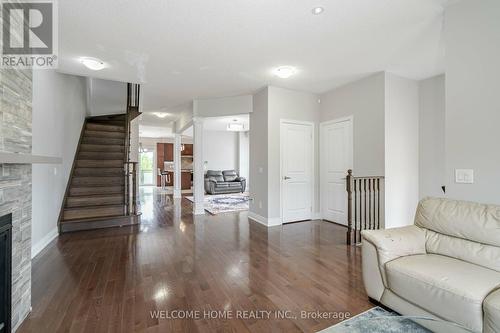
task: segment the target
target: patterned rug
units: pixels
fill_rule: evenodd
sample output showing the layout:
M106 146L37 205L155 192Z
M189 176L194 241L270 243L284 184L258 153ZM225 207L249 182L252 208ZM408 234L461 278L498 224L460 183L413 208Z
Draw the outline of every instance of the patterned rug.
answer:
M249 193L236 193L234 194L205 195L204 200L204 206L205 210L214 215L222 213L241 211L245 211L249 209ZM194 196L188 196L185 198L194 203Z
M394 320L399 317L397 313L387 311L380 307L376 307L319 332L320 333L432 333L432 332L409 319L405 318L401 318L401 320Z

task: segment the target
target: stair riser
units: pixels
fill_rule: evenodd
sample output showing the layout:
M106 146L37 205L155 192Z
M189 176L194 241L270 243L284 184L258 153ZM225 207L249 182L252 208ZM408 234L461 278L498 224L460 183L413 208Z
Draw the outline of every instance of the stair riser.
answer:
M77 160L76 165L77 168L119 168L119 167L123 168L124 163L123 160Z
M122 152L80 152L78 155L78 159L81 160L123 160L124 158L124 153Z
M124 177L74 177L72 181L71 185L75 187L101 186L120 186L124 184Z
M74 176L78 177L79 176L91 176L98 177L115 176L119 177L120 176L124 176L124 169L122 168L76 168L74 172Z
M80 152L123 152L125 151L124 146L120 145L98 145L86 144L82 144L80 148Z
M124 212L124 206L114 206L112 207L104 207L88 209L86 208L67 210L65 210L63 216L64 220L69 220L91 218L96 218L101 217L122 215Z
M83 137L82 139L82 143L84 144L105 145L123 145L124 143L124 139L109 138L95 137Z
M117 205L124 204L124 195L112 195L114 196L102 197L68 197L66 201L66 207L68 208L83 207L87 206L110 205Z
M100 131L96 131L86 130L84 134L85 137L91 137L110 138L119 138L124 139L125 137L125 133L121 132L112 132Z
M123 126L119 126L103 124L91 123L87 123L86 125L86 129L89 130L94 131L98 131L117 132L125 132L125 127Z
M69 191L69 195L72 196L90 195L111 194L120 194L124 193L124 187L122 186L105 186L103 187L71 187Z

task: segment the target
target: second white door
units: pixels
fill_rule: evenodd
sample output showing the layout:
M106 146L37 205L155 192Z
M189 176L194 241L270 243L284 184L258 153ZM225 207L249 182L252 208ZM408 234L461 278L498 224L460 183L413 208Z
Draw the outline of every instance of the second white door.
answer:
M320 172L321 204L322 218L331 221L342 224L347 224L347 202L346 181L345 179L348 169L352 169L353 161L353 147L352 118L349 117L320 124Z
M281 171L282 215L283 223L312 219L312 211L313 161L313 123L286 122L284 120L281 124Z

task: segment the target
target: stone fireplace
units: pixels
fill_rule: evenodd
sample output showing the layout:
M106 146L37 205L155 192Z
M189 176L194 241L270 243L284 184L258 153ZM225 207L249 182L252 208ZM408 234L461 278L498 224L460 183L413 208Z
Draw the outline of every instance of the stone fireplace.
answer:
M12 266L11 283L11 326L14 331L29 313L31 306L31 189L32 172L30 164L3 164L0 160L0 216L12 214L12 228L11 247L12 251L11 262ZM0 152L31 154L32 118L32 70L0 69Z

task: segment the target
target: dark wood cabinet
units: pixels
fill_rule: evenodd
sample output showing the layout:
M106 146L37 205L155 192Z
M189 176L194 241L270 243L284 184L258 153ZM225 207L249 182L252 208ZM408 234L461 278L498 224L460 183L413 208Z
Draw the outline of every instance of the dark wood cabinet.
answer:
M166 143L165 145L164 143L165 155L165 161L168 161L173 162L174 158L173 145L172 143Z
M191 189L191 187L192 173L188 171L186 173L186 171L181 173L181 188L182 190Z
M192 156L193 154L193 144L184 144L184 149L181 153L181 155L186 156Z

